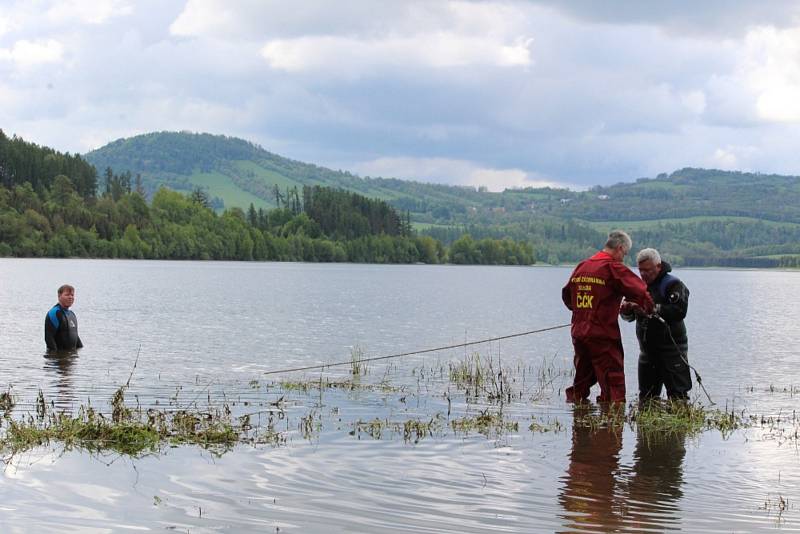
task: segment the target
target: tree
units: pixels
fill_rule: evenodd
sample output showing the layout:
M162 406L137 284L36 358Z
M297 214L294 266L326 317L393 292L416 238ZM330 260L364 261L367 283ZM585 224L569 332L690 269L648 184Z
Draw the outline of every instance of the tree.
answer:
M192 192L190 197L191 201L203 207L208 208L210 204L209 203L209 197L208 193L199 187L195 187Z

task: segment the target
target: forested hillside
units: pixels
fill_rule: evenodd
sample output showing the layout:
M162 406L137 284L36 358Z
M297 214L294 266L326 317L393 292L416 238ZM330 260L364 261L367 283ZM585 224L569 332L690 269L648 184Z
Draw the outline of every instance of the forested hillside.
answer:
M316 186L291 189L279 202L281 207L269 210L250 205L246 211L234 206L220 213L212 208L207 194L201 188L185 194L161 187L153 195L148 204L139 174L133 177L129 171L118 174L109 169L103 173L102 186L98 192L95 169L81 158L38 146L15 137L10 139L0 131L0 256L38 257L71 257L370 262L381 263L444 262L504 264L529 264L535 261L530 244L488 239L472 242L471 255L455 254L450 259L447 248L431 237L415 235L408 220L385 202L340 189Z

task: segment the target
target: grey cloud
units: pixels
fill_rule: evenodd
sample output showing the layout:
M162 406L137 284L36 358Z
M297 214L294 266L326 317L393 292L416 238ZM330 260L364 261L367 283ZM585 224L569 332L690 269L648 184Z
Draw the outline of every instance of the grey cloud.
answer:
M546 6L579 20L612 25L639 24L659 27L678 34L683 33L698 36L729 37L741 37L749 28L762 25L789 27L797 24L800 16L800 5L794 0L707 0L703 1L687 0L655 1L623 0L608 2L599 2L592 0L530 0L535 4Z

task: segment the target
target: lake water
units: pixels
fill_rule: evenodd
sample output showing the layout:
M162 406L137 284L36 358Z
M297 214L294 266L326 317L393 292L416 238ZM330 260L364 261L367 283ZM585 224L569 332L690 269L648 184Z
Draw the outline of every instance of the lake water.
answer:
M0 532L122 532L147 530L189 532L587 532L632 531L743 532L800 530L800 442L794 417L800 392L799 272L677 270L691 292L688 320L691 360L718 406L780 422L727 433L711 430L695 435L642 436L629 426L595 430L573 426L573 409L562 400L573 358L568 329L370 364L363 384L388 386L296 391L281 382L349 379L349 366L275 375L263 373L285 368L349 360L354 345L370 357L440 346L559 325L570 321L559 292L571 269L492 267L0 259L0 344L3 348L0 391L9 387L17 400L14 417L33 410L39 389L56 409L71 411L89 403L104 410L112 393L130 377L129 402L144 406L229 404L240 414L282 398L285 405L276 426L283 439L278 444L240 445L221 456L194 446L166 447L161 453L140 458L63 449L57 443L5 458L0 485ZM517 384L520 395L503 407L505 417L519 428L500 432L453 431L448 422L498 408L460 393L448 379L447 364L462 361L475 352L526 374ZM44 358L43 321L62 282L77 286L75 310L84 346L76 358ZM629 401L636 393L636 341L632 325L623 324ZM420 439L406 440L397 426L408 420L442 421L442 429ZM388 423L379 435L365 423L377 419ZM301 418L314 418L314 432L301 431ZM528 429L533 421L552 426L547 433ZM539 369L548 369L548 380L536 380ZM696 400L708 403L695 387Z

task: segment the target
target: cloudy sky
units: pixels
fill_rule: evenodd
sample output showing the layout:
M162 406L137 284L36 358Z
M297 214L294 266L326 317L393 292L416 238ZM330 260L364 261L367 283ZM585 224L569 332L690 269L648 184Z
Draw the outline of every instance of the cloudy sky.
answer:
M800 175L800 3L795 1L677 0L666 2L567 0L492 1L272 0L69 0L61 2L0 0L0 130L59 150L82 153L119 138L158 130L185 130L243 137L284 156L371 176L387 176L501 188L556 183L578 188L625 181L691 166Z

